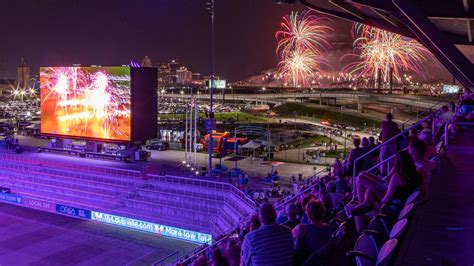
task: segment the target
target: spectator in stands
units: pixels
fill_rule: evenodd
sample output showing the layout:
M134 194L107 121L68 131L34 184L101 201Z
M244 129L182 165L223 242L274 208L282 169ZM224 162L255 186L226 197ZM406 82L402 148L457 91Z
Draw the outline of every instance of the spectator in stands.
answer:
M364 154L364 149L360 147L361 142L360 138L354 138L353 140L354 148L350 151L348 160L349 162L349 167L348 169L349 173L352 173L354 165L354 161L358 158ZM356 168L356 174L357 174L361 171L362 171L363 164L363 160L359 160L357 163Z
M319 197L319 186L315 186L317 187L317 195L310 194L305 196L301 201L301 205L303 210L306 210L306 206L309 202L314 201ZM301 225L302 224L307 224L309 223L309 219L305 211L303 214L300 218Z
M381 133L379 139L384 143L391 139L399 133L398 125L393 121L393 116L391 113L387 113L386 120L382 122L381 127ZM387 143L381 147L380 152L380 162L391 156L397 153L397 143L395 139L389 143ZM388 167L392 164L393 160L388 160L390 161L380 164L380 172L383 177L388 173Z
M206 256L204 252L202 253L201 254L197 259L193 261L192 266L208 266L208 261Z
M295 240L295 264L298 265L305 261L311 254L319 249L328 242L332 234L332 228L327 224L322 222L325 212L323 204L318 201L311 201L306 207L306 213L310 220L310 224L301 224L296 226L293 230L293 236Z
M369 169L373 166L373 162L371 156L365 156L367 157L363 158L363 163L362 170L365 171ZM368 138L364 137L361 142L362 144L363 154L364 154L370 151L371 149L370 145L369 147L369 142Z
M409 143L408 151L412 157L414 161L417 171L420 173L423 180L422 191L421 189L422 195L422 199L426 199L429 193L429 188L430 184L431 174L434 168L434 163L430 161L426 155L426 150L425 143L420 140L414 139Z
M254 215L251 220L249 226L249 232L251 232L258 229L261 225L260 220L258 216Z
M369 148L372 149L376 147L377 145L375 142L375 138L372 136L371 135L368 139L369 143Z
M225 249L225 253L228 260L230 266L239 266L240 264L240 256L241 250L240 245L237 244L235 240L232 240L228 241L226 246Z
M410 154L406 151L402 151L397 154L394 166L387 177L383 180L367 172L363 172L356 178L356 186L359 203L352 211L352 215L362 215L370 211L374 208L374 204L378 201L385 203L389 202L396 198L403 202L415 189L420 187L423 181L420 173L417 171L416 166Z
M419 133L417 137L425 142L425 140L430 140L431 143L432 138L431 125L430 121L426 121L422 123L422 128Z
M333 175L338 175L342 170L343 172L343 168L342 163L339 157L337 157L333 165Z
M336 185L336 192L339 193L344 194L347 190L349 185L347 179L342 175L336 175L334 181Z
M338 210L341 204L344 199L344 195L340 193L337 193L337 186L335 182L334 181L330 181L326 186L327 192L328 190L328 195L331 201L331 205L333 210Z
M402 150L406 148L407 148L411 138L409 132L405 132L402 136L401 141L400 139L399 146L400 150Z
M300 224L300 222L297 217L297 208L295 204L288 204L286 207L286 214L289 220L282 224L286 226L287 226L292 229L299 224Z
M226 257L223 256L220 249L216 247L212 249L212 257L211 266L229 266L229 263Z
M276 212L274 206L270 203L265 203L260 207L259 214L262 225L260 228L247 234L242 244L241 259L241 264L248 266L267 265L283 266L292 265L293 257L293 243L291 230L286 226L276 224Z
M436 123L436 127L439 128L443 128L443 130L446 123L447 123L453 118L454 114L454 113L450 111L448 106L446 105L444 106L443 106L439 112L437 117L435 121ZM436 135L436 132L435 133Z
M431 123L427 121L425 121L422 125L422 129L419 133L418 135L418 139L425 143L425 155L429 158L435 156L436 154L435 148L433 142L431 128ZM411 140L415 139L417 138L411 138L413 139Z
M281 224L285 223L288 219L287 212L284 210L280 210L277 215L277 219L276 222L277 224Z

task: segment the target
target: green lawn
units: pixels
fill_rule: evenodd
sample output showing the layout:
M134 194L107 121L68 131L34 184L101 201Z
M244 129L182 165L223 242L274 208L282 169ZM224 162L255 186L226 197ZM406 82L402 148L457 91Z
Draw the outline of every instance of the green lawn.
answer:
M370 119L343 113L331 111L323 109L313 107L309 107L299 103L286 103L271 109L275 112L281 116L293 116L295 115L305 119L312 120L328 120L332 123L342 123L350 125L359 127L364 126L365 122L367 126L378 125L380 122Z
M328 143L330 142L329 138L325 136L319 135L315 135L317 136L314 136L297 140L288 143L288 145L293 145L293 147L296 147L298 145L299 148L305 148L312 147L312 144L319 143L324 143L322 142ZM332 140L333 143L336 141Z

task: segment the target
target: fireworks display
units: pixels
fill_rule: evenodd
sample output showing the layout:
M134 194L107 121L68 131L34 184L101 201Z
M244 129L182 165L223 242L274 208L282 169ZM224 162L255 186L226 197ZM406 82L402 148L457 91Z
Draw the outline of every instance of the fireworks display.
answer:
M354 53L347 56L358 57L358 60L349 64L345 67L344 71L351 74L355 74L359 76L372 76L376 81L380 72L381 77L384 82L388 81L390 77L390 72L393 68L393 77L400 80L403 72L414 72L419 75L423 75L423 71L422 63L426 62L426 58L430 55L429 51L423 46L415 40L396 34L361 24L355 24L353 32L354 41L353 45L354 49Z
M282 29L275 34L278 43L276 51L280 61L278 67L279 75L283 77L286 83L292 84L295 87L309 85L310 77L316 73L321 71L323 65L327 65L327 61L323 53L331 46L326 39L328 32L333 29L326 24L330 21L323 17L318 17L305 10L300 14L297 12L293 12L289 15L284 16L280 26Z
M130 68L126 67L48 67L40 70L41 123L41 133L81 137L127 141L131 139L130 104Z

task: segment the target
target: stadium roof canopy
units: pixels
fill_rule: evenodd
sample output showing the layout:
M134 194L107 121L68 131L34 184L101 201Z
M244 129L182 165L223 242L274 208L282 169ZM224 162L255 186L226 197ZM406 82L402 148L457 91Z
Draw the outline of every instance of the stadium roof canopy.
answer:
M281 3L294 3L299 2L317 12L351 21L365 24L416 39L430 50L437 58L456 78L460 82L471 91L474 91L474 67L470 60L459 50L457 45L466 45L474 47L474 0L298 0L277 0Z

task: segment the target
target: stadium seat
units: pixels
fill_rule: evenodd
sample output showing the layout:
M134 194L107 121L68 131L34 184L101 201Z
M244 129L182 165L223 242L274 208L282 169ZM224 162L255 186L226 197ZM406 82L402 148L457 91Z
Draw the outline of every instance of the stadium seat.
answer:
M390 239L383 245L377 257L377 260L376 265L379 266L391 265L391 261L396 251L398 240L396 239Z
M405 203L404 203L397 199L391 202L383 204L380 210L380 213L386 215L390 217L394 217L394 219L399 216L400 212L405 205L412 203L416 203L421 193L420 190L416 190L408 197Z
M375 216L374 216L370 222L368 227L369 229L370 230L378 232L386 236L388 236L393 225L393 219L386 215L380 214Z
M346 252L346 256L348 257L351 264L360 266L367 265L374 265L378 261L378 257L379 253L381 253L384 243L388 242L386 236L376 231L370 230L365 230L362 234L357 240L353 251ZM389 240L403 239L408 226L408 219L402 219L397 222L392 228L388 237ZM396 250L392 250L394 251L390 251L392 255Z
M411 203L405 205L403 209L401 211L398 217L399 220L403 219L407 219L410 220L413 215L415 209L415 205L412 201Z
M391 239L384 243L384 244L376 255L375 259L371 256L361 252L354 251L348 252L348 257L349 255L355 259L352 265L363 266L381 266L392 265L392 259L396 251L397 245L399 241L396 239Z

